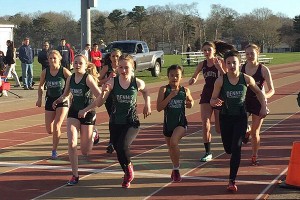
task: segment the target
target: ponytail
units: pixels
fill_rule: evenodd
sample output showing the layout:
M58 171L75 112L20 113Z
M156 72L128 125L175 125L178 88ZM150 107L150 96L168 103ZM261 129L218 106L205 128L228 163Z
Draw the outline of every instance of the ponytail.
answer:
M220 40L216 40L218 41L214 41L214 42L216 49L216 55L217 55L223 58L226 52L235 50L236 52L236 48L232 45Z

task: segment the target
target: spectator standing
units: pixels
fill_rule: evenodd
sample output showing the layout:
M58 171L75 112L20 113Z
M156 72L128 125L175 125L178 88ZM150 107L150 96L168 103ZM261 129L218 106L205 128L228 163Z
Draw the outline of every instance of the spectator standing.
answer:
M90 62L91 60L91 54L90 56L91 49L91 45L90 44L86 44L84 50L82 50L81 54L86 56L87 57Z
M70 51L70 69L73 69L73 64L75 55L74 51L72 47L68 42L66 45L69 49Z
M1 76L4 75L5 71L5 56L3 51L0 51L0 71L1 75L0 73Z
M48 42L44 42L43 45L42 52L41 50L38 54L38 61L42 66L42 70L43 70L49 67L48 54L50 50L49 48L49 44Z
M101 38L99 48L101 52L105 52L104 51L106 47L106 45L102 39Z
M189 52L191 52L191 47L189 43L187 46L186 53L187 51L187 56L186 54L187 58L187 62L189 66L190 64L190 56Z
M14 42L10 40L7 40L6 45L7 43L7 50L5 58L5 63L7 64L6 69L4 75L5 76L9 76L10 73L13 77L15 81L15 83L14 87L21 87L21 86L17 73L15 69L16 57L16 50L14 46Z
M101 62L102 58L102 54L99 50L99 47L97 43L94 43L93 46L93 48L91 52L91 59L92 63L94 63L97 69L98 73L100 73L100 71L102 64Z
M5 59L4 52L2 51L0 51L0 74L1 76L4 75L5 71ZM0 98L3 94L3 96L8 96L7 91L5 90L0 90ZM2 84L2 79L0 76L0 86L2 86L3 82Z
M60 46L58 46L57 50L59 51L62 57L61 64L64 68L65 67L70 70L71 59L71 55L70 48L69 49L66 45L66 41L63 37L60 42Z
M32 88L33 78L33 68L34 54L33 50L29 44L30 43L30 39L27 37L23 39L23 44L19 49L19 58L21 62L22 72L22 79L24 87L24 90L34 90L33 86Z

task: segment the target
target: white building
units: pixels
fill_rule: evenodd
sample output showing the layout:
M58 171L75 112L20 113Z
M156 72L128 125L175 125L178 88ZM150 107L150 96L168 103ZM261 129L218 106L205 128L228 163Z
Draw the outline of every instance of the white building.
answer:
M14 25L4 24L0 24L0 50L4 52L5 54L7 49L6 42L8 40L12 40L13 42L13 31Z

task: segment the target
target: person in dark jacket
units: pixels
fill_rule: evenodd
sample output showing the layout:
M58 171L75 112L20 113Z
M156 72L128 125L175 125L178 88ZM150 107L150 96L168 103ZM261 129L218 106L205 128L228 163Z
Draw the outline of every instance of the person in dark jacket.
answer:
M65 67L70 70L71 59L71 55L70 48L69 49L66 45L66 41L63 37L61 40L60 46L58 46L57 50L59 51L62 57L61 64L64 68Z
M43 46L42 51L41 50L38 54L38 61L42 66L42 70L44 70L44 69L49 67L48 54L50 50L49 49L49 44L48 42L44 42Z
M0 74L1 76L4 75L5 69L5 59L4 52L2 51L0 51ZM1 83L0 85L1 87Z
M187 62L189 66L190 64L190 56L189 52L191 52L191 47L189 43L187 46L187 51L186 49L187 55L186 53L187 58Z
M5 62L7 65L4 74L4 76L9 76L10 73L12 75L14 79L16 84L15 83L14 87L21 87L21 86L17 73L15 69L16 55L16 50L14 46L14 42L10 40L7 40L6 45L7 43L7 50L5 58Z
M30 40L27 36L23 41L23 45L19 48L19 58L21 62L22 72L22 79L24 87L24 90L34 90L33 86L32 88L33 78L33 68L34 54L32 49L30 45L29 44Z

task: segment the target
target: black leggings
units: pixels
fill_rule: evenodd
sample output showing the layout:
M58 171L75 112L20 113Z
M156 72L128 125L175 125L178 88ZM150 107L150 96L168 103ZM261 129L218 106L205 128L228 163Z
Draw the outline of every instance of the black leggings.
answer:
M236 179L236 177L240 163L241 158L241 154L242 138L245 136L247 128L247 115L245 114L237 116L232 116L228 115L220 114L220 123L221 135L223 144L225 151L227 154L231 154L230 163L230 172L229 179L234 180Z
M129 125L114 124L110 123L109 126L112 141L114 148L116 151L118 160L124 172L125 167L129 165L131 161L130 154L130 146L133 141L136 137L139 131L139 127L137 128L132 127Z
M112 96L110 93L107 99L106 98L105 107L106 108L109 118L110 116L112 111L113 101ZM112 143L112 137L110 133L109 136L109 143Z

